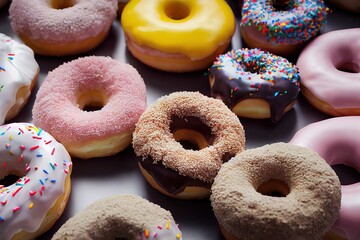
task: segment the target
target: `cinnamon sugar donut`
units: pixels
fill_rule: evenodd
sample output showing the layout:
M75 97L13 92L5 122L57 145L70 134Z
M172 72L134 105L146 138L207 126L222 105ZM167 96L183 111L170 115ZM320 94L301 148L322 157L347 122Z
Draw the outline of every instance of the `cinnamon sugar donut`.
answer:
M188 199L193 198L204 198L209 196L209 190L215 176L223 163L244 149L245 139L243 128L236 115L229 110L222 101L207 97L197 92L177 92L160 98L145 111L138 121L133 136L133 147L137 156L144 158L139 163L140 168L145 177L154 188L171 197Z
M124 149L131 144L132 134L136 123L146 107L146 89L143 79L131 65L122 63L108 57L100 57L92 56L77 59L63 64L49 73L39 90L37 94L33 109L33 119L35 124L50 133L65 146L72 156L86 159L95 157L108 156L115 154Z
M331 228L339 214L341 197L340 182L337 176L330 166L316 153L306 148L284 143L276 143L245 151L223 165L215 179L211 189L212 193L210 198L213 209L222 231L226 239L249 240L277 239L318 240Z
M13 29L23 41L27 45L33 49L36 54L60 56L71 55L85 52L94 48L104 40L108 33L117 14L118 0L104 0L100 1L96 0L34 0L30 1L26 0L13 0L9 9L9 16L11 25Z
M118 195L96 201L90 205L84 210L68 220L58 231L51 240L65 240L94 239L98 240L119 239L144 240L171 240L181 240L182 236L181 232L177 226L170 212L157 205L137 196L131 195Z

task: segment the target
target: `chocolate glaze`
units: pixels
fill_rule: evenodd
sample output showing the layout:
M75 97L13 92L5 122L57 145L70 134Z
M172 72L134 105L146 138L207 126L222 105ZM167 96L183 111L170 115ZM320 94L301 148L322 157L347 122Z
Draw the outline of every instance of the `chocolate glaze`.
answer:
M239 101L249 98L260 98L265 100L270 105L271 117L272 122L278 122L282 116L286 107L296 99L300 90L298 84L286 79L274 76L273 81L267 81L259 77L254 68L245 70L250 74L245 74L241 75L239 69L234 66L234 62L230 61L222 61L220 66L213 66L210 70L210 82L213 81L213 85L211 87L211 96L216 98L220 97L231 110ZM241 69L243 73L245 71Z
M183 192L185 188L189 186L193 186L202 187L210 189L212 183L208 183L195 179L193 179L187 176L181 176L175 171L169 168L165 168L160 162L154 163L153 159L149 157L143 160L139 160L139 164L151 175L159 186L169 193L173 195Z
M151 157L141 160L139 160L139 164L150 174L159 186L169 193L173 195L183 192L185 188L190 186L203 187L209 189L211 188L212 183L208 183L195 179L185 176L180 175L175 171L169 168L165 168L161 161L155 163ZM175 116L171 116L172 122L170 125L170 131L173 132L179 129L192 129L204 135L209 145L213 143L215 136L211 132L211 128L202 122L199 118L195 117L188 117L182 118ZM224 163L234 156L228 153L224 153L222 159Z
M208 143L208 145L212 145L213 142L215 137L212 135L210 127L203 123L199 118L195 117L186 117L182 118L175 116L171 116L170 132L173 133L177 130L182 129L191 129L196 131L200 133L204 136Z

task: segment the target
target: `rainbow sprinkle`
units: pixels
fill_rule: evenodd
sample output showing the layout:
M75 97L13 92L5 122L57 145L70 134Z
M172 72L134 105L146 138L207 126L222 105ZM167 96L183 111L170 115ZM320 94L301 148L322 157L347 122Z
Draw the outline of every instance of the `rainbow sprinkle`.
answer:
M182 239L182 235L176 224L170 220L168 220L165 225L165 227L159 225L155 228L150 230L146 229L144 230L142 239L148 239L167 240L180 240Z
M324 4L323 0L289 0L285 7L285 10L277 10L273 5L271 0L259 0L255 1L251 0L244 0L242 11L242 20L240 24L241 27L254 26L264 35L266 36L267 41L276 44L280 43L283 44L292 44L306 41L315 36L319 31L327 22L326 17L329 10Z

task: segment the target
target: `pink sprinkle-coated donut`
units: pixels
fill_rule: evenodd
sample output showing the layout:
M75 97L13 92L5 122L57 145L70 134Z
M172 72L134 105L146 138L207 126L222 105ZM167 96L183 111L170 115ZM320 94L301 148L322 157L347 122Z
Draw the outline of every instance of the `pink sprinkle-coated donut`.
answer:
M300 70L301 78L301 87L302 93L310 103L323 112L333 116L356 115L360 115L360 46L360 28L349 29L333 31L321 35L314 40L302 51L296 64Z
M316 152L331 165L344 164L353 167L360 172L360 136L360 116L347 116L345 117L341 117L333 118L318 122L308 125L297 132L289 143L309 148ZM332 229L335 233L343 238L351 240L356 240L360 239L360 183L355 183L353 184L341 186L342 197L341 202L341 206L339 216Z
M72 156L83 158L106 156L112 155L122 150L131 143L133 131L136 123L146 107L146 88L143 80L137 71L128 64L121 63L109 57L100 57L92 56L77 59L62 65L50 72L38 92L36 98L33 109L33 119L37 126L49 132L66 147ZM88 107L98 107L93 111L84 111Z
M60 0L55 1L47 0L13 0L9 9L9 16L11 25L13 29L27 45L29 45L36 53L46 55L54 55L58 56L75 54L87 51L97 46L106 36L117 14L118 0Z

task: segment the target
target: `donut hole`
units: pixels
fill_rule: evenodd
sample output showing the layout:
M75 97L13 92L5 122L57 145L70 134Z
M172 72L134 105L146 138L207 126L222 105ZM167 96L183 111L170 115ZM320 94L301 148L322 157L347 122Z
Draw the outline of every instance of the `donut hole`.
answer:
M271 179L267 181L260 184L256 190L258 192L262 194L263 195L274 197L286 197L290 192L289 186L283 181L278 179Z
M18 175L14 174L10 174L8 175L3 177L0 181L0 193L3 186L4 187L9 186L13 184L14 184L18 181L20 177Z
M350 62L342 62L344 63L340 63L336 68L340 71L351 73L360 73L360 66L358 64Z
M276 11L289 11L294 8L294 0L272 0L271 3L273 7L275 10Z
M89 112L98 111L102 109L107 103L108 101L108 97L103 91L99 90L86 90L79 94L77 101L78 106L81 110Z
M186 149L196 150L200 150L209 146L213 144L214 137L211 132L211 129L198 118L196 117L187 117L181 118L176 116L172 116L171 121L170 127L170 131L173 135L174 139L182 145Z
M53 9L57 9L59 10L69 8L74 6L75 4L75 0L51 0L51 6Z
M165 6L164 11L167 17L174 20L180 20L184 19L190 15L190 10L189 6L182 2L178 1L168 1L168 2Z
M360 175L359 171L354 168L353 167L342 164L337 164L331 166L339 178L341 185L349 185L354 184L360 182Z

